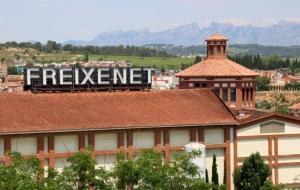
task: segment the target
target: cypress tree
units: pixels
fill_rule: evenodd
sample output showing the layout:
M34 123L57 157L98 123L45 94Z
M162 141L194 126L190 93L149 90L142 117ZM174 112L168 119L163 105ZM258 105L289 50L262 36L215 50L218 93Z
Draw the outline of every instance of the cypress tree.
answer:
M88 62L89 60L88 53L86 51L85 55L84 62Z
M212 172L212 178L211 180L212 184L217 185L219 185L219 179L217 171L216 157L214 153L213 157Z
M209 182L208 170L206 168L205 173L205 179L206 183L210 183Z

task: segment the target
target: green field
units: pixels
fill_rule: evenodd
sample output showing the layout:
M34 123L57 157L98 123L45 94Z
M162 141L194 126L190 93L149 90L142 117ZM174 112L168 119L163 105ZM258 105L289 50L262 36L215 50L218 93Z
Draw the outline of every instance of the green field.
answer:
M67 62L82 61L85 56L81 54L74 54L67 52L55 52L49 53L43 52L39 52L36 50L28 48L2 48L0 51L0 58L2 59L15 61L16 60L23 60L29 63L34 63L32 62L40 63L63 62ZM132 64L134 66L142 66L162 68L163 67L167 69L180 69L181 64L189 64L193 63L194 59L192 58L170 57L150 57L128 56L102 55L97 55L89 54L89 60L98 61L125 61Z
M169 69L179 69L182 63L187 64L192 64L194 60L191 58L171 57L165 57L167 58L161 57L147 57L127 56L119 56L101 55L89 55L89 59L99 61L103 60L120 61L125 61L134 65L132 66L145 66L154 67L154 66L158 67L162 67L162 66Z

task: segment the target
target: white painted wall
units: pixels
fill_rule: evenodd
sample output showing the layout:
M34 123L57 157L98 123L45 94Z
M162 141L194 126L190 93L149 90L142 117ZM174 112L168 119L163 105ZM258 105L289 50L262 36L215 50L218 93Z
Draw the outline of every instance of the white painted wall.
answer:
M61 153L76 152L78 151L78 136L76 135L59 135L54 137L55 148L55 152Z
M117 160L117 156L115 155L98 155L100 156L96 156L96 163L97 163L96 167L102 167L107 170L111 170L116 162Z
M237 135L240 136L260 135L278 134L300 134L300 125L295 124L288 122L276 120L269 120L268 122L270 121L274 121L282 123L285 123L285 132L283 133L260 133L260 125L266 122L262 122L248 127L242 128L241 128L237 131Z
M223 184L224 170L224 149L206 149L206 169L208 170L209 180L211 182L212 169L213 159L213 154L217 155L216 156L217 168L217 170L219 178L219 184Z
M36 154L37 152L37 138L33 137L16 137L11 139L11 150L14 151L21 153L23 155L29 155Z
M300 154L300 138L298 137L290 137L288 138L279 138L278 141L278 153L279 155L294 154Z
M300 166L286 166L284 167L279 167L279 172L277 173L279 173L278 177L279 183L292 183L296 182L295 179L296 177L300 175ZM299 184L299 181L298 182Z
M154 147L155 140L154 139L154 132L152 131L141 131L137 132L133 132L133 146L137 148L150 148Z
M238 140L237 145L238 153L238 157L247 157L251 154L257 152L258 152L262 155L260 156L267 156L268 154L268 140L266 139L248 139L246 140Z
M117 133L98 133L100 134L95 134L95 150L106 150L117 149Z
M218 129L205 129L205 143L208 144L217 144L224 143L224 129L222 128Z
M169 131L170 145L173 146L182 146L187 144L190 143L190 137L189 130L171 130Z
M278 161L280 163L285 163L296 162L300 162L300 157L296 158L279 158ZM300 170L299 173L300 175Z

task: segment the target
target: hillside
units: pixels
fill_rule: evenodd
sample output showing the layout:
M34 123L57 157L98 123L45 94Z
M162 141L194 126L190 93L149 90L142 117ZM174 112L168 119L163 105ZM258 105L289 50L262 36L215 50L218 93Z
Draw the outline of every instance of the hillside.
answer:
M262 56L271 56L276 55L281 57L290 58L299 58L300 56L300 46L269 46L254 44L229 44L228 48L228 52L230 55L239 54L258 54ZM206 49L205 45L191 46L186 47L184 46L164 45L151 44L144 46L146 47L156 49L162 51L166 51L166 53L180 56L193 54L191 55L205 55L206 53Z
M186 46L199 45L203 44L205 38L215 32L220 32L229 38L231 44L257 44L266 45L283 46L300 45L300 22L281 21L274 25L261 27L249 25L236 25L229 23L220 23L212 22L208 27L199 27L197 23L192 23L161 31L151 32L151 30L147 29L124 31L114 31L101 33L89 41L76 40L72 40L65 42L77 45L96 45L100 46L111 45L136 45L140 46L148 44L169 44L177 46Z

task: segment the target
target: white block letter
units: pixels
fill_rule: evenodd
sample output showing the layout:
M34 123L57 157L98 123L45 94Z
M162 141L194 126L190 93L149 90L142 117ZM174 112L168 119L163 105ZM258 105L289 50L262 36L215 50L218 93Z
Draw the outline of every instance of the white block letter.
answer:
M135 71L141 71L141 68L130 68L130 83L133 84L141 84L142 83L141 80L135 81L135 78L139 78L137 77L141 78L141 74L134 74Z
M72 81L64 81L64 79L72 78L72 74L66 74L63 72L68 71L68 72L72 71L72 68L62 68L64 69L60 69L60 85L72 85Z
M50 79L52 79L52 84L55 85L56 85L56 77L55 79L56 71L54 69L50 68L44 68L43 71L43 85L47 85L47 81L48 77ZM50 74L46 74L48 73L50 72Z
M102 85L103 84L109 84L109 81L103 81L102 79L104 78L108 78L109 76L109 74L103 74L102 71L109 71L109 69L107 68L98 68L98 84Z
M38 79L39 77L39 75L32 75L31 72L38 71L39 71L39 68L27 68L27 74L26 72L27 76L27 85L31 85L31 79Z
M123 72L122 76L118 68L114 68L114 84L117 84L117 79L119 78L122 84L126 84L127 78L127 72L126 68L121 69L123 70Z

